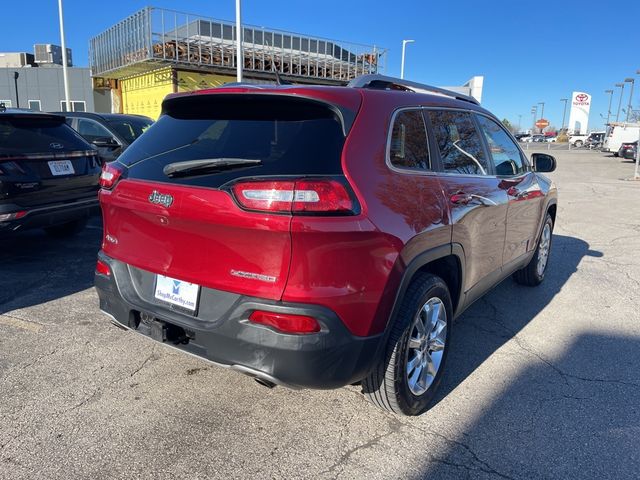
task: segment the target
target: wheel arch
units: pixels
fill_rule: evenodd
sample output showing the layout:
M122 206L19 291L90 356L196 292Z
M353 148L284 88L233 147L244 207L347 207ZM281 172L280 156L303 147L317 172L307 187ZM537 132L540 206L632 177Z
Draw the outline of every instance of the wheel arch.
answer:
M465 254L462 245L453 243L430 249L416 256L406 267L402 275L388 321L386 331L391 326L396 316L405 293L412 281L421 273L430 273L442 278L449 290L451 297L454 314L462 307L465 263Z

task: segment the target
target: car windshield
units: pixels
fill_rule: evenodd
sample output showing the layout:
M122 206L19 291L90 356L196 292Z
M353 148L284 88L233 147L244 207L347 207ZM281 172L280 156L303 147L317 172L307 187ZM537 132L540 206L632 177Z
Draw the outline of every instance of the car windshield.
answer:
M0 156L5 156L15 154L45 153L54 150L61 151L88 150L92 147L86 143L61 119L34 116L30 117L18 117L0 118Z
M135 140L154 123L150 120L145 118L131 117L123 117L116 120L110 118L109 123L118 134L129 144Z

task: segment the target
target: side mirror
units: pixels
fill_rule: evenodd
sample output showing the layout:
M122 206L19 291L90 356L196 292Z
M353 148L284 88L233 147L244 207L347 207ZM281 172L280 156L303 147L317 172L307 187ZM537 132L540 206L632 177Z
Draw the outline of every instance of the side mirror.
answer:
M103 147L108 148L112 148L119 147L119 145L116 140L111 137L99 137L94 139L91 143L97 147L101 148Z
M531 156L534 171L539 172L551 172L555 171L556 167L556 161L555 157L547 154L539 153L533 153Z

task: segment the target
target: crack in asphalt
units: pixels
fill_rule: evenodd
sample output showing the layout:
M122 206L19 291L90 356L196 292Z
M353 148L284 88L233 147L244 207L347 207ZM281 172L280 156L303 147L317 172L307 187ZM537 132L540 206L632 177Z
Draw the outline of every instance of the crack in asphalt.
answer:
M98 387L89 395L77 404L63 411L62 413L66 413L70 411L78 409L90 403L95 398L101 396L103 391L107 390L111 386L127 380L127 381L139 372L151 361L156 359L155 345L153 345L151 353L147 357L135 370L126 377L120 377L116 378L103 387Z
M606 384L616 384L640 388L640 384L617 379L589 378L566 372L540 354L531 347L514 331L502 323L498 318L498 309L486 296L480 300L487 305L493 313L487 318L491 321L500 326L514 341L522 350L537 358L543 363L556 372L563 380L566 385L571 388L568 378L586 382L590 382Z
M382 439L399 432L400 428L402 428L402 424L397 424L393 422L389 422L389 430L372 438L366 442L352 448L341 454L337 462L336 462L327 469L319 474L335 474L333 478L337 478L342 474L347 463L353 454L359 451L368 449L378 444ZM335 472L339 467L341 471Z

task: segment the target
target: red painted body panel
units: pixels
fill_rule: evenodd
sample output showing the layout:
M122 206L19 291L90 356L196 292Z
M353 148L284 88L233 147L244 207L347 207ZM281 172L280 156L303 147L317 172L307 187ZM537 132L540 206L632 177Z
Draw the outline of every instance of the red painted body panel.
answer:
M280 299L286 282L291 252L290 223L292 217L285 215L269 215L241 210L228 193L220 190L188 187L163 183L154 183L132 180L121 180L112 191L102 190L100 194L104 220L104 234L103 249L108 256L142 269L216 289L271 299ZM173 204L169 208L149 202L148 198L153 190L174 196ZM272 282L232 275L231 270L274 277Z
M325 218L295 216L292 221L292 254L289 278L283 297L284 301L318 304L325 306L336 312L353 335L366 336L381 332L381 326L372 324L390 273L398 254L397 248L390 237L378 231L372 223L365 218L343 217Z

